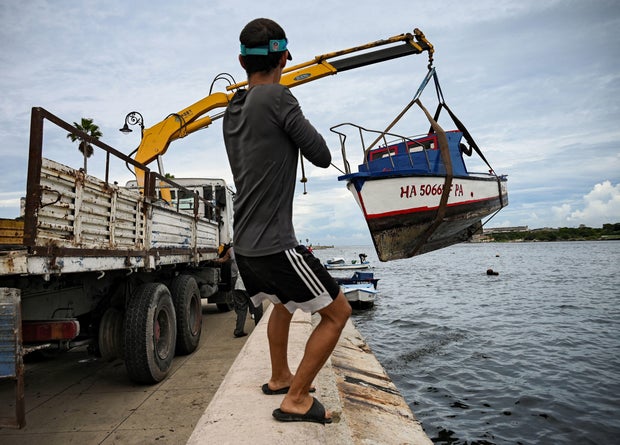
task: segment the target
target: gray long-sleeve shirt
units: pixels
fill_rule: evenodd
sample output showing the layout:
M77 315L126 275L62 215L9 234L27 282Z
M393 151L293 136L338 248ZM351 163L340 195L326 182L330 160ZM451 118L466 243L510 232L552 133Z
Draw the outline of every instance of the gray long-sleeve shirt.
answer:
M275 254L298 245L292 222L293 203L299 150L311 163L327 169L331 161L331 155L323 138L304 116L297 101L288 88L280 84L256 85L248 91L240 90L234 95L225 112L223 124L224 140L236 188L234 211L234 243L236 253L247 256L261 256Z

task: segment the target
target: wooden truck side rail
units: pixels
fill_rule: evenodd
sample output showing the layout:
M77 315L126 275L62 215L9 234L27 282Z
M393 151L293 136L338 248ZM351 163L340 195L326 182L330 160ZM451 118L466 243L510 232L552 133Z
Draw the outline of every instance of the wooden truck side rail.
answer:
M155 268L162 265L180 263L197 263L217 257L217 247L220 243L220 209L196 195L193 213L183 211L157 199L155 183L162 181L174 188L192 192L98 140L80 131L42 108L32 108L32 114L25 214L22 220L0 220L0 274L51 274L118 269ZM74 169L43 157L43 125L45 119L106 153L105 179L101 180L85 173L83 169ZM109 179L110 163L113 158L142 169L147 179L143 191L120 187ZM198 199L203 201L203 208L211 208L212 219L198 213ZM27 251L27 260L22 259Z

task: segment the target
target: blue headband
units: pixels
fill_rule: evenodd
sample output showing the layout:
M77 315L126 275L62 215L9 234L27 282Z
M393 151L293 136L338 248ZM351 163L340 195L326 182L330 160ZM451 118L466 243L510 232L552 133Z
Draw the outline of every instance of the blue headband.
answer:
M284 39L274 40L270 40L268 45L265 45L254 47L249 48L242 44L240 46L241 56L252 55L268 55L268 53L282 52L287 50L287 38Z

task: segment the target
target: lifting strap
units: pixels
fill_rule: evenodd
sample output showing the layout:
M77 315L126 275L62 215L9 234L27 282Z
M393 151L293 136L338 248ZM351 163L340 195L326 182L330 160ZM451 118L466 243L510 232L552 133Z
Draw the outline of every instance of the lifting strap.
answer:
M463 134L463 136L471 148L476 152L489 168L492 173L494 171L475 141L465 126L452 111L445 102L435 67L431 67L422 82L416 94L415 98L419 97L430 80L432 78L434 82L438 101L438 105L434 115L434 120L438 121L441 110L445 108L459 131ZM434 133L432 125L429 130L429 134Z
M408 253L412 256L418 253L418 252L432 235L443 221L446 213L448 201L453 179L453 169L448 147L448 143L445 131L442 128L422 104L420 100L416 97L415 102L421 109L428 119L432 129L437 135L441 158L445 166L446 173L439 205L434 220L420 237L412 251Z

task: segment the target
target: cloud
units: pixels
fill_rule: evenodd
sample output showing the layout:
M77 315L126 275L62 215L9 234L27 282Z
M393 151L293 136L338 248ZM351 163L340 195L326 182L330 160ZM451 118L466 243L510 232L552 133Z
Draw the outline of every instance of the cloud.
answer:
M0 178L0 218L19 215L19 199L25 194L31 106L42 106L69 123L91 116L104 132L103 141L127 154L138 145L138 131L126 137L118 132L128 111L141 111L147 128L207 96L213 79L220 72L229 72L240 81L245 77L237 62L238 32L246 22L269 11L285 27L296 64L310 60L315 56L421 28L435 47L435 62L446 101L471 132L496 172L508 175L509 205L490 221L489 226L526 225L534 227L587 224L599 225L617 217L617 186L620 182L619 130L620 108L616 98L620 96L620 14L615 1L456 0L411 2L396 0L379 9L373 0L359 0L354 8L345 2L319 0L299 13L298 5L266 0L262 2L212 0L206 8L202 1L99 1L33 0L26 2L2 2L0 9L0 38L5 44L0 55L0 88L4 95L0 107L0 132L3 161ZM426 72L427 56L413 56L341 73L293 89L306 115L328 142L336 165L342 165L338 137L328 130L340 122L351 122L373 129L383 129L410 100ZM319 169L306 165L308 196L297 190L295 223L299 236L326 243L371 242L359 209L334 168ZM215 122L211 127L174 142L164 157L164 169L178 177L221 177L232 183L221 136L221 123ZM45 151L54 159L70 165L80 164L79 152L62 134L46 136ZM416 113L404 117L402 131L410 135L427 125ZM422 101L433 112L435 92L428 86ZM124 167L116 172L121 184L132 177ZM88 166L96 172L102 157L95 155ZM485 166L471 163L475 171Z
M588 226L601 227L603 223L615 223L620 222L620 184L612 185L611 181L605 181L595 185L591 191L583 197L583 208L572 210L566 218L568 222L575 223L584 224Z
M19 208L20 204L20 198L10 198L8 199L0 199L0 208L7 208L12 210L16 208ZM15 215L13 216L17 216L19 215Z

